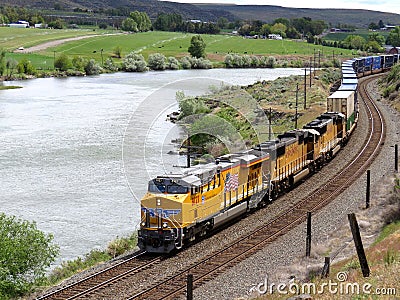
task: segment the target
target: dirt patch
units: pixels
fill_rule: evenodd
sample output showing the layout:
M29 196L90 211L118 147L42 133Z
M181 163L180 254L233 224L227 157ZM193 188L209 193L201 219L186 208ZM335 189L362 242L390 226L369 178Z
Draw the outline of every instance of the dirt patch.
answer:
M68 42L73 41L85 39L100 36L104 36L106 35L102 35L96 34L98 35L89 35L76 37L68 38L57 40L46 42L38 45L23 49L18 49L13 52L15 53L30 53L42 51L48 48L54 47ZM109 35L117 35L115 34L106 34Z

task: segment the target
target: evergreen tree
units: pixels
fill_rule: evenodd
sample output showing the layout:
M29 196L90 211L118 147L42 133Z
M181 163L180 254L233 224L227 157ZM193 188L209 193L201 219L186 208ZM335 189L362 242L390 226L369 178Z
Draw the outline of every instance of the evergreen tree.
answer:
M205 51L206 45L204 41L200 35L196 35L191 38L191 43L188 49L188 51L192 57L200 58L201 57L205 57L206 55Z

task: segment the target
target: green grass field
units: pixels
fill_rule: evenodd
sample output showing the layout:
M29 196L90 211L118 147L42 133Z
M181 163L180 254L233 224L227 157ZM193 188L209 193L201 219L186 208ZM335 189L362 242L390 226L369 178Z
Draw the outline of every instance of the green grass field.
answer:
M24 47L25 48L40 44L49 41L80 36L107 33L112 31L103 30L83 29L78 30L70 29L61 30L47 29L17 28L0 27L0 47L8 51L12 51L20 47Z
M341 41L345 39L348 35L359 35L363 37L364 39L368 40L368 36L373 33L377 33L380 35L384 36L385 38L386 39L389 34L389 32L387 31L376 31L372 32L368 30L357 30L354 32L344 32L330 33L325 36L324 39L334 41Z
M173 56L179 58L188 54L187 50L190 44L190 40L193 34L172 32L144 32L146 33L106 35L96 36L82 40L72 41L31 54L8 53L7 56L19 60L26 56L37 68L52 69L54 56L64 53L71 57L80 56L87 58L93 58L100 62L103 55L103 60L114 56L114 49L118 46L122 48L122 57L132 51L143 54L146 59L150 53L161 53L167 56ZM224 35L202 35L206 45L206 51L209 59L215 62L221 62L228 53L264 55L292 55L313 56L314 51L320 51L328 57L332 55L334 51L336 55L352 56L350 50L323 47L297 41L283 40L246 39L238 36ZM76 30L52 30L30 29L0 28L0 40L3 48L10 51L22 46L25 48L52 40L111 32L112 31L82 29Z

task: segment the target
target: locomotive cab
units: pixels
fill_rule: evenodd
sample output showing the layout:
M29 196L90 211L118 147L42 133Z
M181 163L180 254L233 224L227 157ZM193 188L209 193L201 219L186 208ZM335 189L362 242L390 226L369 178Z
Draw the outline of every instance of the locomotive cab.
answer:
M180 229L182 222L182 207L185 202L190 196L191 184L185 181L181 180L181 176L169 175L171 176L159 176L148 183L148 191L143 198L141 202L141 220L140 229L138 232L138 245L140 249L150 252L167 253L178 247L182 243L183 233Z

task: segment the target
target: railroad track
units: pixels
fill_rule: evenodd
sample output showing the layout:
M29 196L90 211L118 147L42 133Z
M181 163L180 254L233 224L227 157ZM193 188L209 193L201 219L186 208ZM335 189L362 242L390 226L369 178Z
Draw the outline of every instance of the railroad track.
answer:
M142 252L141 252L117 264L91 275L90 276L50 293L37 298L36 300L55 300L76 299L89 296L94 293L97 293L102 290L107 288L107 287L120 280L133 277L137 273L154 265L161 261L161 257L155 257Z
M156 282L150 287L126 299L175 299L184 295L186 290L186 281L188 273L193 274L195 288L210 280L227 269L237 264L286 233L304 221L308 212L314 212L320 209L332 201L363 174L378 154L385 139L385 122L379 110L369 97L366 88L367 84L376 77L363 78L360 82L359 99L362 98L365 104L369 121L369 135L366 139L362 149L345 168L334 177L330 181L307 197L280 214L275 219L222 249L164 279ZM37 300L48 299L75 299L87 297L100 298L105 297L101 294L106 288L122 280L134 280L133 275L160 262L163 257L154 257L141 253L127 261L123 262L50 294L37 298Z
M223 249L213 253L202 260L194 264L174 275L157 283L148 289L134 295L127 299L175 299L183 296L186 290L186 280L188 274L193 274L194 289L195 288L206 282L211 280L228 268L232 267L283 235L299 224L306 220L306 212L314 212L320 209L332 201L363 174L371 164L374 159L379 153L386 137L385 121L378 108L369 96L365 88L376 76L360 80L359 95L362 99L366 107L369 121L369 135L366 139L362 149L345 168L323 186L315 191L309 196L302 200L279 215L275 219L252 232L247 236L242 238L227 246Z

